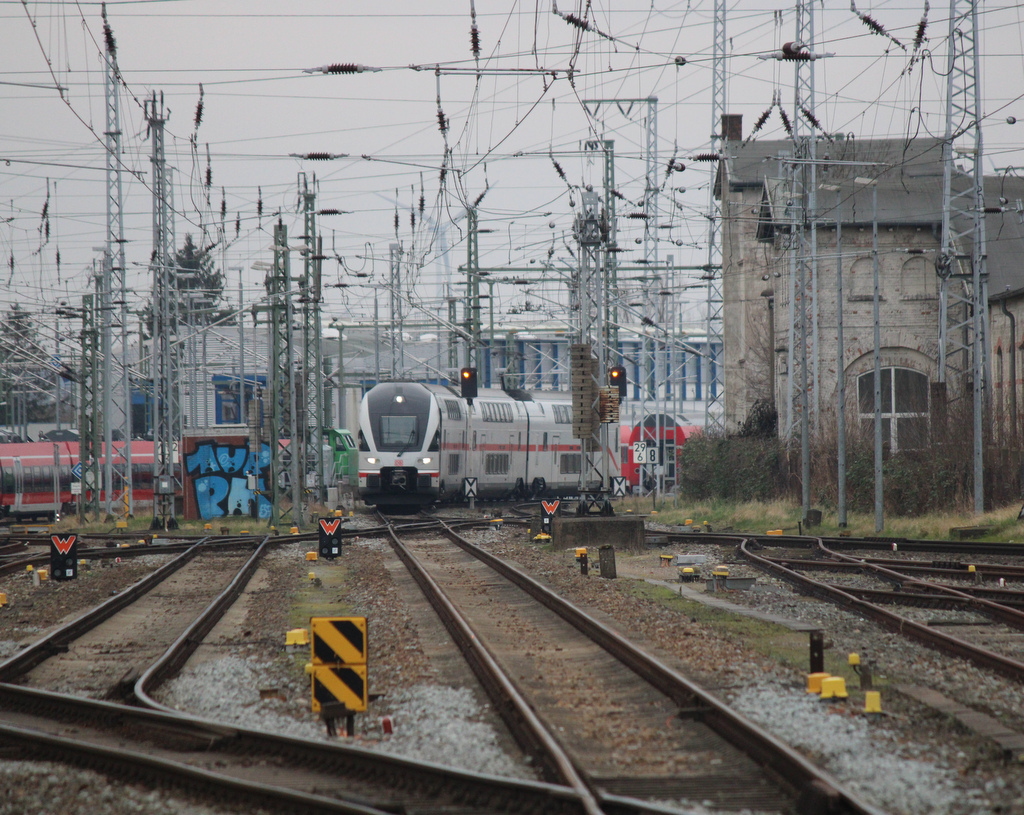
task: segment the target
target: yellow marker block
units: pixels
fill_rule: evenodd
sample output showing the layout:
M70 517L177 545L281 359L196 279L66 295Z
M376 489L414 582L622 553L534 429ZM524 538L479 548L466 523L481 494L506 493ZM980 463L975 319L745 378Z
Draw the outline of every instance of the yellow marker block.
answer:
M290 533L296 536L299 532L299 528L296 526L292 526L290 529Z
M130 548L130 544L126 542L125 543L121 543L118 548Z
M542 541L551 540L551 536L542 532L533 538L533 540L538 541Z
M203 529L204 527L204 530L208 531L213 529L213 525L210 523L205 523Z
M968 569L967 569L969 573L975 573L976 569L975 565L971 564L970 566L969 564Z
M353 510L349 510L348 515L350 517L354 517L354 512Z
M848 664L851 666L856 666L860 665L860 659L859 654L855 653L850 653L848 657Z
M651 510L651 513L649 514L655 515L653 514L658 514L658 511L656 510Z
M286 631L286 646L305 646L309 644L309 633L307 629L303 628L298 628Z
M844 699L848 697L845 684L845 679L840 677L831 676L822 680L820 697L822 700L833 699Z
M881 713L880 691L865 691L865 702L864 713Z
M7 593L0 593L0 607L6 606L8 603Z
M784 530L780 529L774 530L767 530L766 535L780 536L784 534Z
M48 578L48 570L44 569L40 569L37 571L40 581L47 580Z
M575 558L579 558L587 555L587 547L579 547L575 549Z
M119 529L127 529L129 523L125 520L119 520L115 522L115 527Z
M250 530L240 530L240 532L239 534L243 535L250 534L249 531Z
M685 519L684 521L684 525L691 525L693 524L693 520L691 519Z
M152 536L152 540L155 541L158 539L158 535L154 533Z
M35 569L34 568L32 564L28 564L27 566L26 564L26 572L31 572Z
M318 561L318 553L315 551L310 551L305 553L305 557L306 561Z
M338 510L336 509L333 514L334 514L334 517L342 517L344 513L343 512L342 510Z
M145 544L145 540L144 539L140 539L136 542L139 544Z
M822 681L830 676L830 674L823 672L815 672L807 675L807 692L809 693L820 694L821 691Z
M315 572L309 572L308 574L308 578L311 582L312 581L316 579L316 575Z

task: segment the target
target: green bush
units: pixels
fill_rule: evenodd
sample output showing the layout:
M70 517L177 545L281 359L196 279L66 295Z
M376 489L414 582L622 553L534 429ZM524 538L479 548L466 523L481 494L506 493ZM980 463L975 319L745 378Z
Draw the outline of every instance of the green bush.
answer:
M782 466L783 450L781 442L775 439L751 438L713 438L703 434L696 434L688 439L679 454L679 489L682 496L691 499L719 499L739 501L771 501L785 493L785 479Z

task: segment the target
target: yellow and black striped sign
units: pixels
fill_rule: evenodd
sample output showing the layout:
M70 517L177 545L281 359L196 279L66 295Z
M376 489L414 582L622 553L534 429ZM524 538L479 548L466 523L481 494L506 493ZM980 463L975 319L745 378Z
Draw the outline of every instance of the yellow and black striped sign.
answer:
M312 673L312 712L319 713L323 704L342 703L348 711L353 713L366 711L368 703L367 669L365 665L342 665L338 666L314 666Z
M367 661L368 646L366 617L311 617L311 638L312 664L317 665L365 665Z

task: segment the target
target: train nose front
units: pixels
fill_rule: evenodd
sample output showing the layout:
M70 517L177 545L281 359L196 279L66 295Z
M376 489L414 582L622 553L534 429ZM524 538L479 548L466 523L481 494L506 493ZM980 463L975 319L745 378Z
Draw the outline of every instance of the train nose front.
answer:
M394 467L390 468L382 468L381 473L382 488L403 492L414 491L417 485L417 472L415 468L407 467Z

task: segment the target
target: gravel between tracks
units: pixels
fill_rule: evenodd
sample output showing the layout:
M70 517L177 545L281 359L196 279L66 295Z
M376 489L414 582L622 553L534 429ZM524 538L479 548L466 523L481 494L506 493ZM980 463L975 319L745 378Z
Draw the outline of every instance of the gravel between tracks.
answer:
M571 552L550 551L526 542L524 531L508 526L468 536L484 547L516 562L579 605L601 611L656 653L819 762L854 791L884 811L909 814L984 815L1024 811L1024 774L1019 766L1003 764L990 747L921 708L887 693L884 718L870 722L849 705L826 705L804 693L802 672L778 664L653 601L637 598L630 590L636 579L660 578L658 554L679 551L708 553L713 562L724 557L718 547L681 546L634 555L619 554L619 580L581 579ZM345 586L335 597L341 614L364 614L371 619L371 692L383 694L358 721L355 744L496 774L529 776L529 768L517 757L506 755L491 713L470 692L445 685L424 653L417 629L386 567L391 550L382 542L363 540L349 548L344 558ZM283 644L288 621L287 598L307 582L306 544L290 544L277 549L268 559L268 580L235 635L216 645L218 654L189 669L163 692L163 698L202 715L313 739L326 738L323 727L309 711L308 678L300 671L306 655L286 653ZM1023 728L1024 689L924 649L844 612L793 594L785 585L759 574L755 592L730 593L729 599L822 626L837 652L857 651L874 661L889 680L926 685ZM58 770L77 787L93 791L89 809L49 806L58 794L39 779L57 773L51 765L4 761L0 812L85 811L99 815L170 811L202 814L232 811L169 801L164 793L137 792L149 806L139 809L132 795L104 795L105 780L88 781L85 772ZM0 652L11 652L26 635L52 624L51 614L33 626L33 612L43 613L38 601L17 610L18 598L0 617ZM394 735L384 735L380 723L386 714L394 723ZM682 811L703 813L700 805Z

